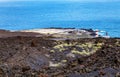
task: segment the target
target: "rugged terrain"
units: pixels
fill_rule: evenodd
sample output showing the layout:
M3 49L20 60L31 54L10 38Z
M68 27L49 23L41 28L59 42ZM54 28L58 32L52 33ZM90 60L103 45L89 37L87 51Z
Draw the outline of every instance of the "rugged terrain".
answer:
M0 39L0 77L120 77L120 39L118 38L88 38L70 39L62 39L62 40L57 38L58 40L51 36L44 36L42 35L38 37L32 36L27 36L27 33L26 36L17 35L9 37L4 37L3 39L3 35Z

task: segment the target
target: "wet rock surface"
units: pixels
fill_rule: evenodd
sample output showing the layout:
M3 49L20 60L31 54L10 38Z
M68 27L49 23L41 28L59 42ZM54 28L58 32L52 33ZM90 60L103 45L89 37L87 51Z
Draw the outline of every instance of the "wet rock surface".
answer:
M0 38L0 77L120 77L120 39L118 38L111 38L107 39L103 38L91 38L77 39L71 40L73 39L63 40L51 40L51 37L30 37L16 36L14 37Z

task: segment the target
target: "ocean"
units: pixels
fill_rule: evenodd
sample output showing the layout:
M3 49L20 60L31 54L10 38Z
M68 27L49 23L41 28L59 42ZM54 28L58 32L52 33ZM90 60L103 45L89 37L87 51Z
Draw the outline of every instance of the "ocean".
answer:
M28 29L45 28L54 27L73 28L85 28L89 29L90 28L95 29L99 29L99 30L108 32L109 36L114 37L120 37L120 2L68 2L58 1L54 2L50 1L49 2L35 1L28 2L23 1L20 2L0 2L0 29L13 30L23 30Z

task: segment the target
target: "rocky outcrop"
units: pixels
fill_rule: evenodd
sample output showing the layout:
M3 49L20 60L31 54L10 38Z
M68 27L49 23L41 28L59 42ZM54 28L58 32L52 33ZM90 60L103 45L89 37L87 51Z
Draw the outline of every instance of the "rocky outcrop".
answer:
M53 37L47 37L49 36L41 37L29 37L18 36L14 37L0 38L0 76L3 77L89 77L96 77L94 76L101 77L108 77L106 76L113 77L119 77L120 75L120 39L118 38L115 39L111 38L107 39L103 38L96 38L72 39L53 40Z

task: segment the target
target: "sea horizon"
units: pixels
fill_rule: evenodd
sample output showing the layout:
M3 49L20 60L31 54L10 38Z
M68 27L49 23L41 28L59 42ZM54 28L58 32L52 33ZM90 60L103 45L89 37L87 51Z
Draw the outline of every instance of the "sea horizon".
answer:
M73 2L63 1L59 2L55 1L56 2L50 1L45 1L41 2L33 1L20 1L16 2L8 2L0 3L1 4L0 7L0 29L11 30L22 30L31 29L46 28L53 27L72 28L76 28L97 29L108 32L108 34L112 37L120 37L120 29L119 31L120 23L120 11L119 6L120 8L119 2Z

